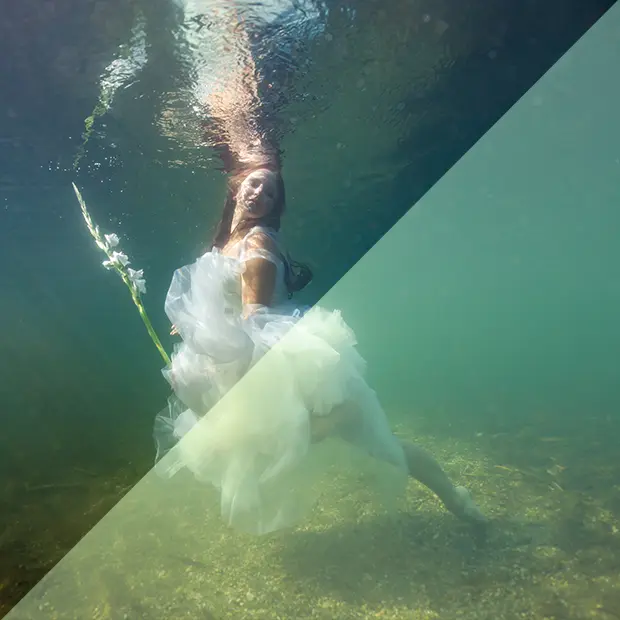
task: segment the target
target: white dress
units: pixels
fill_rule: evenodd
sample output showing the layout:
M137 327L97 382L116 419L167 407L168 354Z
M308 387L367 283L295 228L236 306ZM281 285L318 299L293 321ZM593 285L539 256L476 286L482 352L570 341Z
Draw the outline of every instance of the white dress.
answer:
M273 230L255 227L235 246L232 257L213 249L175 272L165 302L166 313L182 339L163 374L174 390L167 409L156 417L154 434L158 450L156 470L163 476L172 476L186 466L198 480L209 483L221 491L221 515L230 526L259 535L297 524L309 508L302 498L306 491L294 476L303 469L312 446L309 418L331 414L335 406L344 405L355 411L355 422L339 430L338 436L367 453L406 473L406 462L400 443L395 439L376 396L364 379L365 363L355 348L355 337L338 312L315 307L302 309L289 302L285 279L285 264L280 256L265 250L256 240L267 234L278 248L278 236ZM245 262L259 256L276 264L277 274L273 303L243 319L241 295L241 277Z

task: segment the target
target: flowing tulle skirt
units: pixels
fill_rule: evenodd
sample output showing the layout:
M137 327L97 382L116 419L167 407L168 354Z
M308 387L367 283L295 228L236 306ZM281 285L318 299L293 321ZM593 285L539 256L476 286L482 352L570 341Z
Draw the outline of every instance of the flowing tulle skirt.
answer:
M220 491L222 516L229 525L247 532L262 534L297 524L314 501L304 476L307 459L312 448L311 416L327 416L340 407L352 412L349 423L337 430L339 436L370 455L388 463L401 472L407 472L401 445L394 437L376 395L364 379L365 362L356 349L355 337L338 312L315 307L302 309L289 304L266 308L244 320L241 315L239 286L242 264L217 252L208 252L194 263L175 271L164 308L183 339L173 353L171 365L162 371L174 390L167 409L157 416L154 433L158 449L157 468L162 476L171 476L185 466L198 480L211 484Z

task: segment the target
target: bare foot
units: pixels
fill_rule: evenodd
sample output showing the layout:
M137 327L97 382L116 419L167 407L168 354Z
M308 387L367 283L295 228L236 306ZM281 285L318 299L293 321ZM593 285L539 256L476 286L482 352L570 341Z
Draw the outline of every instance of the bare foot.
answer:
M457 496L457 500L455 514L465 520L476 524L483 525L488 523L488 519L481 511L474 501L469 491L464 486L455 487L455 493Z

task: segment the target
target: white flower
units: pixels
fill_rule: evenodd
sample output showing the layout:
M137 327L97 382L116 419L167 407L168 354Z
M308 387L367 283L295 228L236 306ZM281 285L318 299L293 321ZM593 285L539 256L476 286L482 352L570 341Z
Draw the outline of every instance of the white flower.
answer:
M135 270L131 268L127 268L128 276L131 282L138 291L143 294L146 294L146 287L145 280L143 277L143 269Z
M112 253L112 260L119 263L123 266L127 266L130 262L127 256L127 255L122 252L116 252L116 251Z
M112 233L113 234L105 234L104 237L110 248L113 248L117 246L119 242L119 238L116 234Z
M103 261L103 266L109 269L113 267L123 267L127 266L130 262L127 256L123 253L114 251L110 256L109 260Z

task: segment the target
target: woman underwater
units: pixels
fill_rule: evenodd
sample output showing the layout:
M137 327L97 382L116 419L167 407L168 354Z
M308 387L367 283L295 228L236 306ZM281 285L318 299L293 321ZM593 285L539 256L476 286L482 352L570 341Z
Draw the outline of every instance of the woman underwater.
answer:
M311 280L309 268L293 261L282 246L279 233L286 203L280 153L264 131L264 103L258 94L258 73L249 52L220 93L212 93L206 103L212 123L210 141L219 151L229 174L227 198L211 248L193 263L175 271L165 304L166 313L181 339L164 374L174 390L168 409L157 417L155 431L160 469L170 476L184 466L220 491L222 517L230 526L259 535L297 524L306 514L298 495L304 492L293 480L296 471L302 471L312 447L330 436L351 443L373 457L392 465L431 489L451 513L464 520L482 525L487 521L464 487L455 486L434 458L418 446L395 437L374 391L364 380L364 361L356 350L355 337L338 312L296 306L290 298ZM243 376L239 389L231 390Z

